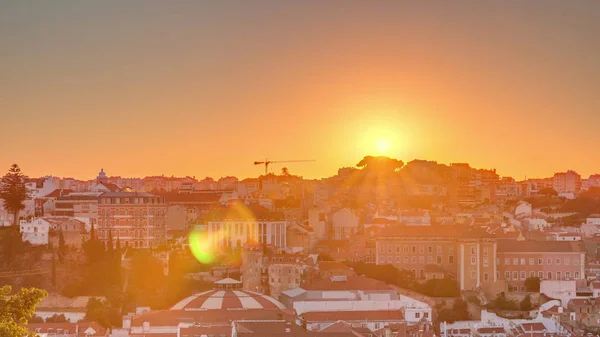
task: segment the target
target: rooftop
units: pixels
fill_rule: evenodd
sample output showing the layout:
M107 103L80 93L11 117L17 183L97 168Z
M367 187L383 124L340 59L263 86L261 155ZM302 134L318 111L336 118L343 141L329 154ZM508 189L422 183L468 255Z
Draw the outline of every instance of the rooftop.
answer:
M338 291L343 290L357 290L370 291L377 290L391 290L392 288L384 282L362 276L348 276L344 278L332 278L320 280L303 286L302 288L306 290Z
M498 243L498 253L521 253L544 252L551 252L574 253L585 252L580 242L566 241L518 241L500 240Z

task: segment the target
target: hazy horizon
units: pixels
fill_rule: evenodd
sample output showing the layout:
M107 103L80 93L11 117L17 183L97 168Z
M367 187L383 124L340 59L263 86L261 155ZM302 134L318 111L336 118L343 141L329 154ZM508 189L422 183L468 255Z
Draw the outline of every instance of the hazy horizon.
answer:
M152 175L218 177L232 175L241 178L263 174L264 167L253 165L253 161L315 159L314 163L288 164L291 173L310 178L333 176L340 167L354 166L365 154L377 155L375 144L381 136L392 144L384 154L407 162L416 158L446 163L467 162L477 168L497 169L498 174L518 179L548 176L571 168L585 177L597 172L599 162L593 151L600 143L600 101L596 98L600 83L600 1L454 2L347 1L342 3L317 1L283 2L265 1L207 1L0 2L0 143L0 173L16 162L30 176L50 175L92 179L102 167L110 175L137 177ZM272 166L277 173L283 165Z

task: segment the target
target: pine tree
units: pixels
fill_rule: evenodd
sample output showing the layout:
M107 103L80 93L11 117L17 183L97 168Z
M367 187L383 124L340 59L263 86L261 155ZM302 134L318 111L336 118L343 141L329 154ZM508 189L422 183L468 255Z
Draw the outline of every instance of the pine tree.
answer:
M94 225L92 225L90 232L90 239L83 243L82 247L87 258L88 264L92 264L96 262L100 261L104 258L105 252L105 245L101 241L97 239L95 234Z
M63 232L61 229L59 233L58 252L58 256L59 260L61 263L65 261L64 260L66 252L66 247Z
M53 288L55 289L56 285L56 261L55 254L53 254L52 265L52 271L51 280Z
M112 256L113 252L113 247L114 249L113 243L112 230L109 230L109 234L107 246L107 252L109 256Z
M18 226L19 224L19 213L24 207L24 201L29 198L30 194L25 184L25 178L17 164L13 164L6 175L0 180L0 198L3 202L4 207L13 214L14 218L13 221L13 225Z

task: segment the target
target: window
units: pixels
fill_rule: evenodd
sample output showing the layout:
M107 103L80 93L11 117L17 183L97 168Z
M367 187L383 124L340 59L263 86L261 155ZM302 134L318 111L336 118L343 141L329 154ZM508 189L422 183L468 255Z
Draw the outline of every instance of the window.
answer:
M565 272L565 276L568 281L570 278L570 272Z
M398 256L396 258L396 263L399 263L397 264L401 263L401 258L402 257Z
M433 246L429 245L428 248L428 253L431 254L433 253Z
M409 246L403 246L403 249L404 253L409 253Z
M483 250L483 256L488 256L488 249L486 246Z
M416 318L420 318L420 313L418 312L416 312L415 315Z
M476 248L475 247L471 247L471 253L472 255L476 255Z
M504 264L506 265L510 265L510 258L505 258Z
M415 256L412 256L411 259L411 263L416 263L416 261L417 261Z
M520 274L521 280L527 279L526 278L526 273L525 271L521 271Z
M388 247L388 253L392 253L392 246L390 245L386 246Z
M431 264L433 263L433 256L428 256L428 263Z
M543 259L542 258L538 258L538 265L543 265Z
M571 264L570 263L570 259L565 258L564 260L564 264L567 265Z
M483 265L484 267L488 267L489 263L488 259L489 259L488 257L484 257L483 260Z
M574 258L573 260L573 264L575 265L579 265L579 259L578 258Z
M416 253L416 246L412 246L412 253Z
M385 257L380 257L379 262L381 264L385 264Z
M552 264L552 260L553 259L549 258L547 260L547 265L551 265Z
M393 262L393 260L392 256L388 256L388 263L392 264L391 263Z
M520 260L520 264L523 265L527 264L526 263L526 259L525 258L521 258Z
M535 265L535 259L534 258L530 258L529 261L529 265Z
M538 277L541 281L543 278L543 273L544 272L540 271L538 273Z
M535 271L530 271L530 278L534 278L535 276Z
M514 271L512 277L513 275L513 280L518 280L518 276L519 276L517 271Z
M550 272L547 273L547 278L548 280L552 280L552 273Z
M448 259L448 263L453 264L454 262L454 258L453 256L449 256Z
M425 262L425 260L424 256L419 256L419 263L421 263L421 264Z
M562 278L561 272L556 272L556 278L557 280L561 280Z
M510 280L510 271L505 271L505 278L506 280Z
M471 257L471 265L476 265L476 257Z
M428 317L429 319L429 313L427 312L426 311L423 315L423 317L427 319Z
M441 256L437 256L436 258L436 262L437 264L441 264L442 262L442 258Z
M437 254L442 254L442 247L438 245L437 247L436 245L436 248Z
M423 254L424 252L424 246L422 245L420 245L419 250L420 254Z
M405 264L409 263L409 257L405 256L404 258L404 262Z
M485 272L484 275L484 281L489 281L489 276L487 272Z
M400 246L396 246L396 253L400 253L401 251L401 247Z
M575 272L574 277L575 279L579 279L580 277L580 273L579 272Z
M476 279L476 272L475 271L471 271L471 279L474 279L472 280Z
M519 263L519 259L517 258L513 258L513 265L518 265Z
M556 265L560 265L561 263L561 259L557 259L559 258L555 259L555 263Z

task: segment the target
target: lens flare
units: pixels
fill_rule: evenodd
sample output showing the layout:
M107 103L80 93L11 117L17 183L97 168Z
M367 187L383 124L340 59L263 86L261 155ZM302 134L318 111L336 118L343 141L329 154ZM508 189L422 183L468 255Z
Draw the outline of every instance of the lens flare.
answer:
M190 233L188 238L189 244L190 249L194 257L200 262L206 264L212 263L215 259L215 255L213 251L210 243L206 235L199 231L194 231Z

